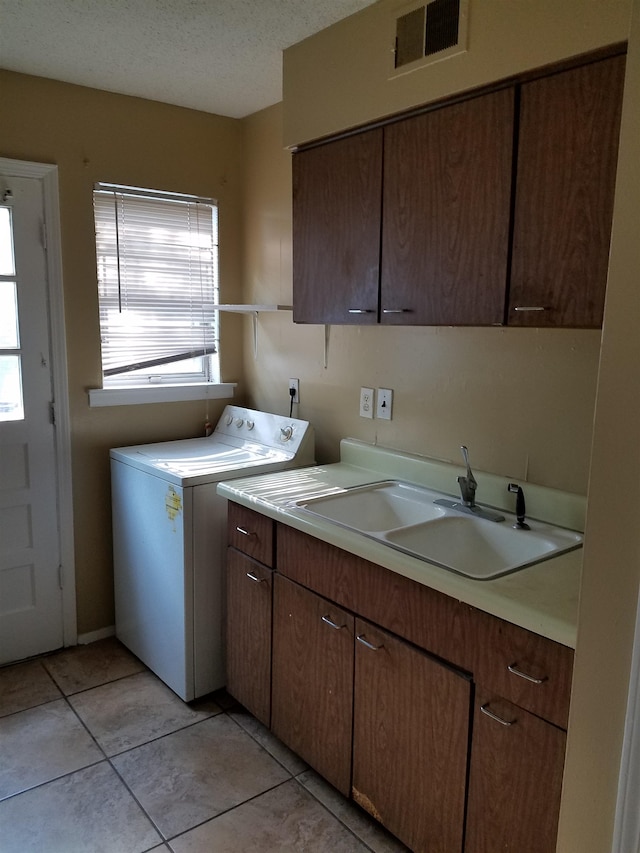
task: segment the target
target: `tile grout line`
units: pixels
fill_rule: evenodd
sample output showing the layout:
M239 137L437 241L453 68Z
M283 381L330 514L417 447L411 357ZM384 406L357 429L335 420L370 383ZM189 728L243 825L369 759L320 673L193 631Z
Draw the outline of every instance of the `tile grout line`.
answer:
M287 767L284 760L280 758L260 740L260 733L247 728L237 719L238 711L246 710L231 697L231 703L225 708L226 701L218 701L214 695L222 691L212 692L210 701L214 702L218 710L208 712L205 717L191 721L171 731L151 738L109 756L87 723L73 705L71 700L94 689L122 681L145 672L154 675L148 668L136 672L118 676L74 692L65 693L63 688L42 658L39 663L60 696L4 715L0 719L63 700L68 708L84 729L103 757L68 772L16 792L3 799L4 802L101 764L107 764L159 837L147 850L155 849L159 845L166 845L172 850L171 843L195 829L237 809L293 781L333 819L368 851L376 853L376 849L366 841L322 799L302 782L300 777L309 771L314 772L304 761L305 768L296 773ZM114 760L135 750L196 726L222 714L254 742L266 755L286 773L288 778L174 835L166 837L114 764ZM289 749L266 728L268 735L284 747ZM292 752L293 756L302 761L298 755ZM184 703L188 708L190 703Z

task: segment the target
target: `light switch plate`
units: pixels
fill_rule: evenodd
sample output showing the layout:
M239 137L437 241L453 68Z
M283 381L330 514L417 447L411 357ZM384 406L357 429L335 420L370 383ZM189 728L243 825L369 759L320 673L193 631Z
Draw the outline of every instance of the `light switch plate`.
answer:
M393 391L390 389L381 389L383 388L377 390L377 396L376 417L381 419L392 420L392 415Z

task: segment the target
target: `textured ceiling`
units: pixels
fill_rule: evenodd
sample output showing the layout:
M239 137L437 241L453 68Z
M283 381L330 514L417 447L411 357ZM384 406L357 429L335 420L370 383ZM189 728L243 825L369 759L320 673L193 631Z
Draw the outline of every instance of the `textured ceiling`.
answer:
M0 0L0 67L6 69L239 118L282 100L282 50L371 4L375 0Z

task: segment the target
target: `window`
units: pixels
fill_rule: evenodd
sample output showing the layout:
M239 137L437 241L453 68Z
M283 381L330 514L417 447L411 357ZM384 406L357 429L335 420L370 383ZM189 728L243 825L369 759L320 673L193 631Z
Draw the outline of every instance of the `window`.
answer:
M0 421L24 420L24 412L21 373L21 355L19 335L17 291L17 282L14 253L12 209L3 203L0 207Z
M219 383L218 315L214 307L218 301L218 212L215 200L108 184L97 184L94 190L99 307L104 388L147 385L209 383Z

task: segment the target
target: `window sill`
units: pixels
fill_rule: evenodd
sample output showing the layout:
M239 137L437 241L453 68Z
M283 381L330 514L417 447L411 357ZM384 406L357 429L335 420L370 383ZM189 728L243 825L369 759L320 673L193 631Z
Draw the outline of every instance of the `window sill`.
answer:
M177 402L195 400L232 398L237 383L204 383L200 384L143 386L113 388L89 389L88 394L90 407L133 405L152 403Z

